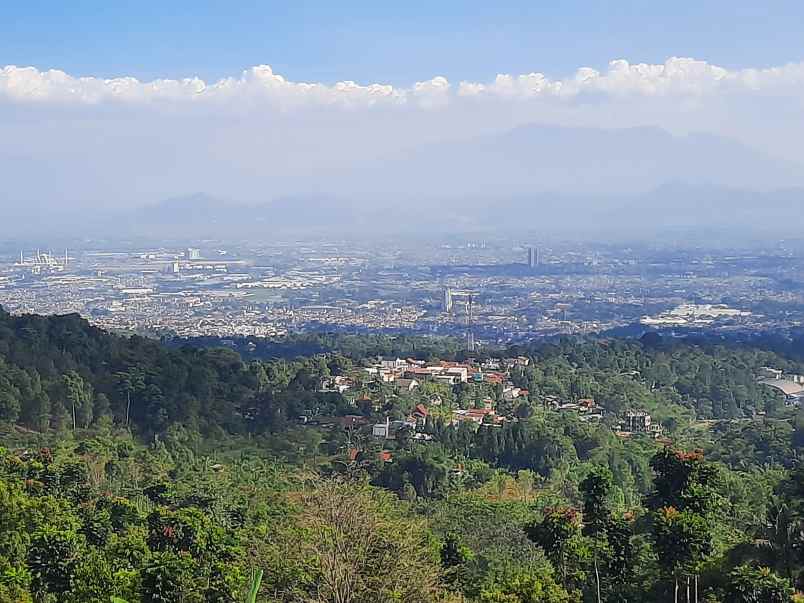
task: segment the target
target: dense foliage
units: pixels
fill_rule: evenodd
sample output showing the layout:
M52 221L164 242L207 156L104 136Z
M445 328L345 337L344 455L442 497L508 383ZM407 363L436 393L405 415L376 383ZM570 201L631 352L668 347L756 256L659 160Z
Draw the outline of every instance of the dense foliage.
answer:
M415 357L464 359L449 340L331 339L326 353L247 361L232 349L172 346L141 337L110 336L75 316L45 317L0 315L0 549L0 601L103 601L247 601L253 587L258 602L470 601L491 603L609 601L790 601L804 585L804 471L798 462L804 435L798 409L756 378L764 365L799 374L804 367L793 357L750 346L655 340L558 341L485 354L479 361L523 356L507 369L510 381L528 394L511 399L499 384L424 382L417 388L400 390L365 371L378 351L408 350ZM618 432L620 416L629 408L649 412L663 428L661 435ZM393 440L372 438L371 424L405 418L425 405L429 410L416 428L402 428ZM504 421L453 421L455 410L492 407ZM602 418L592 421L559 406L594 398ZM349 376L348 392L322 387L333 376ZM295 356L300 341L288 343Z
M0 420L18 423L32 429L85 427L105 421L134 426L141 433L157 433L178 422L206 432L240 433L282 429L287 421L308 410L320 414L344 414L352 411L342 396L318 392L321 377L343 373L367 357L355 355L354 338L344 339L349 356L341 353L245 363L236 352L222 348L181 347L171 349L147 338L114 336L92 327L75 314L60 317L12 316L0 310ZM795 372L804 372L801 365L776 354L748 347L717 345L694 345L681 342L653 345L632 341L579 342L566 339L559 343L540 344L524 351L537 361L512 371L512 382L527 389L533 402L553 397L574 399L594 397L613 418L634 405L649 411L671 429L692 419L747 418L759 413L778 414L784 405L779 394L755 381L757 368L768 365ZM437 339L420 356L434 358L442 347L445 357L455 357L452 340ZM442 393L463 405L475 403L466 388Z

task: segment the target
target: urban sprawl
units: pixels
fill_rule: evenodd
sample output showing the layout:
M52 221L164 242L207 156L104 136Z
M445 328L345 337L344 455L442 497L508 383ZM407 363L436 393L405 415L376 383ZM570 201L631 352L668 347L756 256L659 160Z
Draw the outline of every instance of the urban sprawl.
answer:
M465 241L370 244L349 242L320 243L292 242L269 245L233 245L204 241L193 247L103 249L96 245L50 252L34 249L9 251L0 260L0 305L12 313L80 314L101 328L159 336L248 336L269 337L310 330L451 335L465 338L469 347L520 341L543 335L597 333L636 324L657 328L697 328L743 331L795 328L804 320L804 277L799 267L799 251L782 246L750 253L693 249L639 249L501 241Z

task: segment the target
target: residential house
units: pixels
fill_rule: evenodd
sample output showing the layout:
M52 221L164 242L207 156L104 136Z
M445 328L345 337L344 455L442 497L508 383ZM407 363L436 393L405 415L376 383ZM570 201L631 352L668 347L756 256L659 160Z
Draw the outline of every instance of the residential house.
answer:
M646 433L653 434L656 438L664 431L659 423L653 423L651 415L645 411L641 411L627 410L624 415L624 419L621 423L621 427L622 431L633 433Z
M396 379L395 384L396 389L400 391L407 392L411 392L415 389L420 385L418 380L414 379L400 378L402 379Z
M420 428L424 426L429 415L427 408L422 404L417 404L413 411L411 415L412 420L413 420L418 428Z
M503 388L503 399L508 400L506 401L511 401L519 397L521 392L520 388L516 387L512 385L508 385Z

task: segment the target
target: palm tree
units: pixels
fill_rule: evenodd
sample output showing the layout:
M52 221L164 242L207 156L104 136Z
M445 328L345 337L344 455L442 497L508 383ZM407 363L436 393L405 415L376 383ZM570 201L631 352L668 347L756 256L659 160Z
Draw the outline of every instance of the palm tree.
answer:
M786 503L775 503L769 508L766 526L761 538L757 540L757 545L768 550L776 567L780 567L787 578L792 580L793 571L791 561L794 557L796 548L804 539L804 526L800 520L796 518Z

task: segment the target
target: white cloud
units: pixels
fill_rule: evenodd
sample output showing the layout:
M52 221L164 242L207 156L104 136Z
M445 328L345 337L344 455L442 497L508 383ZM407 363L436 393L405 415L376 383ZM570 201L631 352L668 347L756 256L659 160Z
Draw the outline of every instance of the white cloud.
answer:
M252 67L235 76L208 83L196 77L143 82L131 77L112 78L78 77L62 71L10 66L0 69L0 206L34 200L69 203L72 199L95 205L138 204L198 189L238 200L258 201L298 192L376 190L381 198L388 182L372 173L387 158L409 155L427 144L493 135L524 124L603 128L657 126L675 134L703 131L736 139L773 156L804 163L804 62L762 69L727 69L689 58L672 58L661 64L632 64L623 60L612 61L603 71L584 67L564 77L552 78L543 73L499 74L486 81L450 81L441 75L405 86L347 81L331 84L290 81L266 65Z
M570 99L587 93L602 94L613 97L697 97L721 93L792 92L800 95L804 88L804 62L771 68L730 70L695 59L674 57L661 64L632 64L624 60L612 60L604 73L584 66L567 78L551 79L539 72L518 75L500 74L491 82L460 82L456 87L440 76L404 88L378 83L363 85L348 80L333 85L289 81L266 65L255 66L242 72L239 77L225 78L211 84L196 77L181 79L161 79L145 82L129 77L106 79L91 77L75 77L59 70L41 71L35 68L8 66L0 70L0 99L20 103L50 103L92 105L103 103L139 104L184 103L255 103L281 109L309 106L339 106L356 108L380 105L409 105L426 108L442 107L462 97L527 99L536 98Z
M691 97L724 92L744 91L749 92L766 91L771 92L786 88L802 93L804 81L804 63L794 63L779 68L730 70L695 59L674 57L661 64L632 64L624 60L611 61L605 73L586 67L578 69L572 77L553 81L540 72L514 76L500 73L491 84L461 82L458 93L468 96L492 96L525 98L538 96L571 98L586 93L602 93L613 97L624 96L668 96Z

